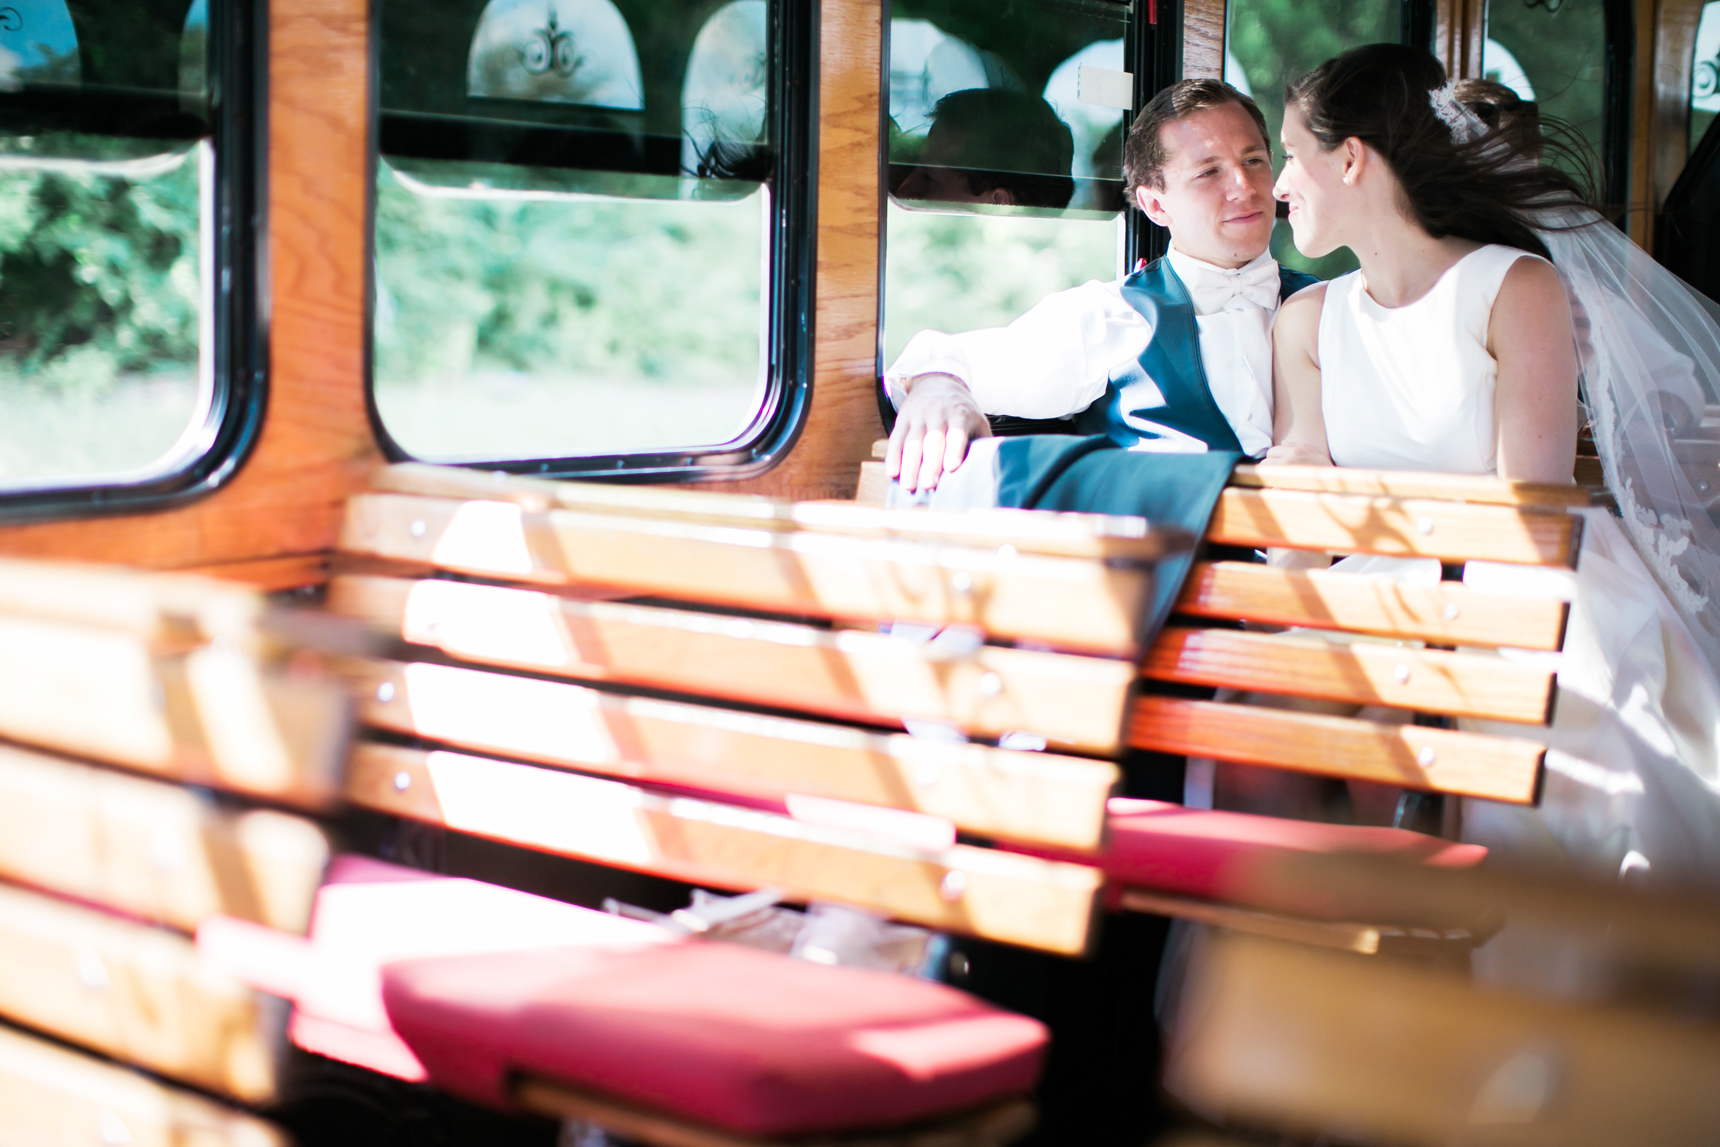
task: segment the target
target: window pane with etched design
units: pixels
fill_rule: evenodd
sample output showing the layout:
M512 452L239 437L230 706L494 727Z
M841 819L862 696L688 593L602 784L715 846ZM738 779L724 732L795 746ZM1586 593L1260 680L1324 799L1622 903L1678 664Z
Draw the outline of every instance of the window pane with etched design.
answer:
M754 438L779 405L781 382L772 368L773 239L782 217L776 189L779 149L773 64L779 32L773 0L436 0L432 4L383 0L381 26L381 121L376 181L373 389L383 426L401 453L437 462L544 462L543 469L580 471L600 457L616 468L675 465L662 452L716 450Z

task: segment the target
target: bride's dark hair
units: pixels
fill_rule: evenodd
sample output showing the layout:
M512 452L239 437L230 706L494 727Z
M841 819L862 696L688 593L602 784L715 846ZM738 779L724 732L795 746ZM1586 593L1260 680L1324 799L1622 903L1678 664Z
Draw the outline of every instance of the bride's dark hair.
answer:
M1514 247L1546 257L1549 252L1537 233L1535 219L1550 209L1588 207L1589 198L1579 181L1546 160L1560 158L1567 148L1534 121L1486 124L1493 129L1459 142L1451 125L1436 112L1431 95L1446 85L1445 70L1430 52L1409 45L1376 44L1355 48L1323 63L1287 87L1285 109L1294 107L1324 150L1331 150L1353 136L1382 156L1398 178L1404 212L1435 238L1450 236ZM1535 131L1535 146L1510 136Z

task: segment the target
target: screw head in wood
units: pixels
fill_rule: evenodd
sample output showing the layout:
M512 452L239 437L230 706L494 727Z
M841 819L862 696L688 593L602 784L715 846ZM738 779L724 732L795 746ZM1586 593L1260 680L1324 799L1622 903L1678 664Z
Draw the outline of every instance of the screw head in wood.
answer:
M379 684L376 693L376 698L379 703L388 704L395 698L395 690L393 682L385 681Z
M950 902L955 902L960 900L964 894L967 886L967 879L964 873L958 870L948 870L940 883L939 893L943 900Z
M1454 602L1447 602L1444 607L1442 613L1443 618L1448 621L1456 620L1460 614L1459 606Z
M393 779L393 784L396 791L403 792L409 789L411 784L411 777L408 771L403 770L396 773Z
M409 532L413 538L420 538L424 537L427 531L427 526L424 520L415 520L410 523Z
M1424 535L1430 535L1434 529L1434 522L1432 518L1424 515L1418 518L1416 522L1416 528L1418 532Z
M1432 766L1436 760L1436 752L1432 747L1423 745L1419 750L1416 758L1418 764L1424 767Z
M1400 663L1393 669L1393 678L1400 685L1407 684L1411 676L1410 668L1407 663Z

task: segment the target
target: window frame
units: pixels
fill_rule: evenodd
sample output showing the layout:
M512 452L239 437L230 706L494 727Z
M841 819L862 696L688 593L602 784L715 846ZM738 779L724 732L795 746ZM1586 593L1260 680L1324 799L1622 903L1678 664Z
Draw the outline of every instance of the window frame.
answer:
M741 480L761 475L782 462L797 441L810 409L816 233L815 117L816 113L817 5L791 0L771 0L769 30L771 57L781 63L770 72L772 129L778 142L776 173L771 183L770 271L766 309L764 402L743 434L729 443L621 453L457 462L420 459L401 446L388 431L377 404L374 372L376 239L374 213L366 231L366 319L364 327L364 397L371 428L382 453L391 462L422 461L471 469L558 478L636 482ZM381 153L381 100L371 100L369 195L374 206L376 172ZM380 67L380 4L373 4L372 69ZM712 4L707 20L724 6Z
M6 523L132 514L174 508L210 495L238 474L260 437L268 396L268 338L261 239L266 227L268 25L266 0L209 0L207 94L214 170L214 264L206 295L213 308L213 398L202 429L203 450L173 470L153 478L127 482L96 482L0 491L0 520Z

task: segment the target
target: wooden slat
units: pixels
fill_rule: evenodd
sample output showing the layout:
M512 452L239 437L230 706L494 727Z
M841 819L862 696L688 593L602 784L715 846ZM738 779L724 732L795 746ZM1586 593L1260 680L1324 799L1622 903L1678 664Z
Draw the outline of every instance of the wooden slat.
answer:
M571 601L539 592L467 583L376 578L340 578L330 587L329 608L415 644L434 646L460 659L591 680L604 680L871 722L917 719L949 723L981 736L995 737L1009 730L1030 730L1057 744L1106 754L1117 747L1134 671L1126 661L989 646L948 657L939 646L866 631L839 630L636 605Z
M1135 748L1259 765L1524 804L1534 801L1546 747L1535 741L1232 704L1144 696L1137 701L1127 741Z
M0 885L0 1015L169 1077L248 1102L260 1102L273 1096L285 1007L203 967L197 960L190 938L17 888Z
M314 654L279 663L259 660L233 642L221 641L180 653L158 654L152 641L130 633L0 614L0 737L83 756L176 779L250 793L290 803L319 807L334 797L350 708L344 692Z
M1238 465L1229 483L1234 487L1308 491L1412 499L1432 499L1511 506L1560 508L1586 506L1593 502L1590 491L1575 485L1556 485L1510 481L1494 477L1430 472L1377 470L1330 466Z
M1227 489L1223 492L1208 527L1207 540L1219 544L1438 558L1444 561L1485 560L1536 565L1574 567L1582 519L1569 513L1501 506L1286 490Z
M780 887L795 899L843 901L926 926L1066 954L1085 951L1102 874L1095 868L962 845L931 852L873 834L811 826L782 816L687 798L671 798L612 781L467 755L361 743L353 757L347 790L354 804L536 849L693 882L739 889Z
M1544 724L1550 716L1555 687L1554 672L1490 656L1424 650L1370 642L1343 643L1223 629L1190 629L1171 627L1162 632L1144 660L1142 672L1149 679L1216 686L1369 705L1381 705L1446 715Z
M284 930L302 932L331 849L322 831L309 821L268 810L238 811L220 808L183 788L0 745L0 876L190 931L210 914L221 913Z
M1175 918L1246 934L1367 955L1378 954L1381 944L1380 928L1364 924L1293 917L1239 906L1147 892L1139 889L1124 889L1118 903L1125 910Z
M291 1147L289 1138L274 1125L191 1092L170 1086L141 1074L0 1026L0 1142L10 1147L96 1147Z
M1561 648L1570 605L1560 600L1483 593L1454 582L1420 587L1373 576L1326 571L1298 571L1245 562L1198 563L1185 582L1175 610L1189 616L1247 620L1264 624L1343 630L1449 645L1555 650Z
M66 622L131 633L168 647L203 643L218 638L245 642L254 637L267 611L266 599L254 591L198 576L144 573L123 567L59 562L0 560L0 614Z
M1069 649L1105 653L1132 653L1152 573L1141 567L1117 568L1092 560L950 545L931 539L907 541L794 531L704 525L677 519L557 511L530 513L513 503L372 494L351 498L341 547L349 552L419 563L499 579L551 584L587 583L694 601L786 613L869 620L884 619L977 626L992 634L1031 639Z
M1498 929L1491 918L1478 918L1477 926L1368 924L1287 914L1239 905L1162 894L1135 888L1124 888L1117 901L1122 909L1187 920L1239 933L1365 955L1385 953L1466 958L1468 952L1491 937Z
M787 1139L773 1138L766 1140L743 1136L586 1092L546 1079L527 1077L514 1086L515 1099L527 1109L549 1117L592 1124L631 1141L661 1147L1003 1147L1030 1132L1037 1119L1032 1103L1018 1097L1004 1100L974 1110L905 1129Z
M1156 530L1141 517L998 508L963 511L938 511L921 508L890 510L846 500L795 501L657 486L555 481L451 467L406 463L377 469L370 484L379 491L445 499L506 502L532 514L555 510L788 533L804 531L874 539L925 540L990 548L1007 545L1022 553L1149 562L1187 547L1188 538L1176 530Z
M1603 952L1612 965L1646 970L1656 977L1714 974L1720 967L1720 901L1713 894L1672 884L1655 888L1561 871L1536 872L1484 867L1459 872L1376 857L1302 855L1237 868L1232 874L1237 895L1302 914L1328 915L1338 906L1369 919L1400 922L1419 920L1503 920L1541 937L1574 937L1596 956Z
M1106 761L947 742L600 692L585 687L430 664L371 663L361 675L362 721L374 727L487 752L600 773L777 801L796 793L942 816L972 834L1086 850L1101 846L1106 803L1121 778L1116 766Z
M1650 1143L1672 1147L1711 1143L1720 1119L1720 1036L1711 1028L1624 1007L1572 1006L1473 990L1463 979L1425 972L1402 964L1321 953L1312 949L1233 937L1206 950L1196 962L1178 1039L1169 1056L1168 1086L1198 1109L1312 1138L1341 1129L1343 1139L1442 1147L1455 1142L1557 1147Z

